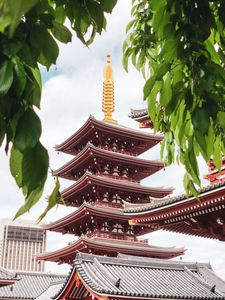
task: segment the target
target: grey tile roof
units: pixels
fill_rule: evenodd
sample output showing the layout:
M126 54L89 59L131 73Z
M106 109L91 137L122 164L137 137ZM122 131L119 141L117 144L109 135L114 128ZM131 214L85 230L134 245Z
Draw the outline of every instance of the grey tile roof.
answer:
M153 209L160 208L169 205L169 204L178 203L183 200L187 200L186 199L190 200L192 196L191 195L188 199L185 194L183 194L173 197L164 197L166 198L158 199L154 198L151 203L145 204L133 204L126 202L124 202L124 210L123 208L124 213L138 213L152 210ZM225 186L225 181L223 181L212 185L208 185L204 187L203 186L200 190L199 189L200 195L210 191L213 191Z
M132 118L136 118L144 116L147 116L148 115L148 111L146 107L145 109L131 109L131 113L130 117Z
M53 298L60 290L62 287L64 283L65 279L63 280L57 281L50 283L49 287L41 294L36 298L34 299L37 300L49 300Z
M65 279L65 276L61 275L55 275L47 273L32 272L17 272L15 277L18 281L12 285L0 288L0 299L34 299L37 297L47 289L52 281L60 280Z
M1 267L0 268L0 280L11 280L15 278L16 274L16 273L9 271Z
M78 253L72 270L64 286L66 286L70 277L75 274L74 270L78 271L82 279L88 286L92 290L96 293L102 295L110 295L116 297L124 296L130 299L140 297L148 299L157 298L188 299L225 299L225 295L224 291L225 285L213 272L209 264L197 263L191 263L179 261L173 261L158 259L153 259L123 255L121 255L117 258L113 258L80 253ZM63 291L64 287L54 299L60 299L58 297ZM216 284L215 291L211 291L212 287Z

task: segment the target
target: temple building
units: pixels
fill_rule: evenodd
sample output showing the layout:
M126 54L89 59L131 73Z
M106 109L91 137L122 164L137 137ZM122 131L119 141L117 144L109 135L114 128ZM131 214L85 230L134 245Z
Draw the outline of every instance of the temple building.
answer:
M74 265L67 279L62 287L52 299L59 300L69 300L82 299L89 300L93 299L116 300L128 299L131 300L152 299L150 300L169 299L203 300L225 299L225 282L214 274L209 264L201 263L195 263L138 257L134 256L120 255L115 258L79 253L76 258Z
M138 226L150 225L153 231L161 229L174 232L216 239L223 241L225 241L225 160L224 158L221 164L221 170L217 170L212 159L208 162L209 170L209 174L205 175L204 178L209 180L210 184L207 186L200 189L199 201L194 197L187 197L183 194L176 197L165 197L152 202L148 204L140 204L134 205L127 202L124 206L124 213L128 215L131 219L128 224ZM146 110L131 110L131 117L138 122L141 128L152 128L152 124L149 118ZM147 123L147 117L149 120Z
M81 128L65 141L56 147L56 150L75 156L72 160L54 172L54 175L76 182L61 193L62 199L61 204L74 207L74 211L63 218L45 226L46 230L75 235L77 239L62 249L40 255L38 259L71 264L71 270L65 281L52 283L36 300L43 300L51 299L58 300L151 300L167 299L204 300L225 300L225 282L216 275L209 264L168 260L184 254L185 248L151 246L146 240L142 240L139 236L165 227L166 222L183 216L177 227L188 226L204 216L205 212L216 214L220 209L221 204L217 204L225 193L220 194L220 190L224 190L225 183L218 183L216 187L212 185L201 192L202 202L196 202L193 198L187 199L183 196L174 198L169 195L173 192L171 188L143 186L140 181L165 167L161 161L151 161L138 157L143 153L162 141L163 136L134 130L118 124L112 115L114 108L114 91L112 70L109 55L104 73L103 94L103 104L104 120L100 121L91 116ZM152 123L146 116L146 111L139 111L138 117L142 127L152 127ZM157 213L161 209L164 223L160 222ZM202 228L199 235L210 237ZM153 219L146 217L144 213L153 214ZM132 117L136 119L136 112L132 111Z
M115 256L119 253L158 258L171 258L185 254L183 248L167 247L156 247L148 244L148 240L142 240L138 237L151 231L151 226L133 226L128 223L129 217L122 212L123 203L150 203L152 198L163 198L172 192L171 188L144 186L140 184L141 180L164 168L164 164L159 161L151 161L139 158L139 155L152 148L162 140L163 136L140 132L118 124L112 116L114 109L114 90L112 69L110 63L110 56L108 56L104 74L102 109L104 113L104 120L100 121L91 116L81 128L65 141L56 147L56 150L75 156L72 160L54 172L54 175L74 181L76 182L62 192L63 204L78 208L69 215L46 226L45 229L65 234L66 233L72 234L78 237L76 241L61 249L41 255L37 258L60 263L67 263L72 264L77 251L99 255Z
M54 274L42 272L37 272L17 271L13 272L0 268L0 300L7 300L11 299L24 300L51 300L49 292L51 291L51 295L54 295L62 288L66 278L65 275Z
M1 267L0 268L0 288L10 285L14 284L17 280L14 273L7 270Z

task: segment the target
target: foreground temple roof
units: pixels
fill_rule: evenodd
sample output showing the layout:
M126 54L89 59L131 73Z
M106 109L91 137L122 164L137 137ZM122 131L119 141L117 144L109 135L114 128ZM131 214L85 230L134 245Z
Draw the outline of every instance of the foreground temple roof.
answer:
M124 212L130 215L132 219L129 224L136 225L142 225L147 224L152 225L152 229L154 230L162 229L175 232L223 240L225 240L225 181L216 184L207 186L201 189L200 192L199 201L194 197L187 198L185 195L157 200L156 200L149 204L144 204L136 205L125 203Z
M16 273L9 271L1 267L0 268L0 287L1 287L14 284L18 279L16 279Z
M59 280L51 282L47 289L46 289L34 300L49 300L57 294L59 293L59 292L62 288L64 284L65 280L65 277L63 280Z
M65 280L65 276L63 275L56 275L48 273L30 272L15 272L15 277L16 281L13 285L9 286L1 287L0 290L0 299L16 299L31 300L35 299L41 294L48 289L49 286L52 282ZM46 300L51 298L43 298L43 300ZM57 292L57 290L55 290L55 295Z
M200 299L204 300L208 299L224 299L225 295L225 282L215 275L209 264L162 260L122 255L117 258L103 257L79 253L77 256L72 269L60 292L52 299L82 299L89 295L95 299L157 299L161 298L178 299Z
M92 142L94 145L94 141L99 139L100 133L104 135L109 140L111 136L115 140L116 138L122 142L124 142L124 137L132 143L132 151L136 156L146 151L154 146L161 141L162 141L163 137L162 135L158 135L141 132L137 130L133 129L120 125L102 121L97 120L91 116L89 118L81 128L65 141L61 144L55 147L57 151L61 151L70 154L77 154L80 150L84 148L88 142Z
M91 237L92 238L85 237L81 237L74 242L68 244L70 245L53 252L40 254L37 258L38 259L61 263L67 263L72 264L76 256L77 251L101 255L106 254L110 256L117 256L118 253L129 254L146 257L165 258L172 258L178 256L183 255L185 250L184 248L152 246L143 241L137 242L126 240L118 240L109 238Z

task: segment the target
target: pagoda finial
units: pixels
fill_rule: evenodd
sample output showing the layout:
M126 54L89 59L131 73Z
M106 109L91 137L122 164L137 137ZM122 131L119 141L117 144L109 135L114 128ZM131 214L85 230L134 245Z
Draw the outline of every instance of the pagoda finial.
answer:
M112 68L110 64L110 59L111 57L109 53L107 56L107 63L104 70L104 74L103 91L102 110L104 113L104 117L103 121L107 122L116 123L117 123L117 121L113 119L112 114L114 111L114 90L113 73Z

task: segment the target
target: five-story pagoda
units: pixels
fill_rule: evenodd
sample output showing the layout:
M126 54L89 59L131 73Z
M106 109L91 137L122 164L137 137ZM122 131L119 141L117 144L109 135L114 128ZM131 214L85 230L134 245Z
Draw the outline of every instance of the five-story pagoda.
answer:
M162 140L163 136L140 132L117 124L117 121L113 119L112 114L114 110L114 86L112 69L110 63L110 56L107 55L107 64L104 71L103 98L102 109L104 113L104 121L99 121L91 116L79 130L64 142L56 147L56 150L70 154L76 157L55 172L54 175L75 181L75 183L62 192L63 204L77 208L74 212L67 216L46 226L46 230L72 234L79 238L64 248L53 252L40 255L39 259L52 261L60 263L72 263L78 251L100 255L115 256L119 253L158 258L170 258L184 254L184 248L164 247L159 247L148 245L148 241L138 239L138 237L153 230L152 226L134 226L128 224L129 216L122 213L123 202L135 203L148 203L168 195L172 192L172 188L154 188L141 185L140 181L165 167L163 163L158 161L150 161L137 157L154 146Z

